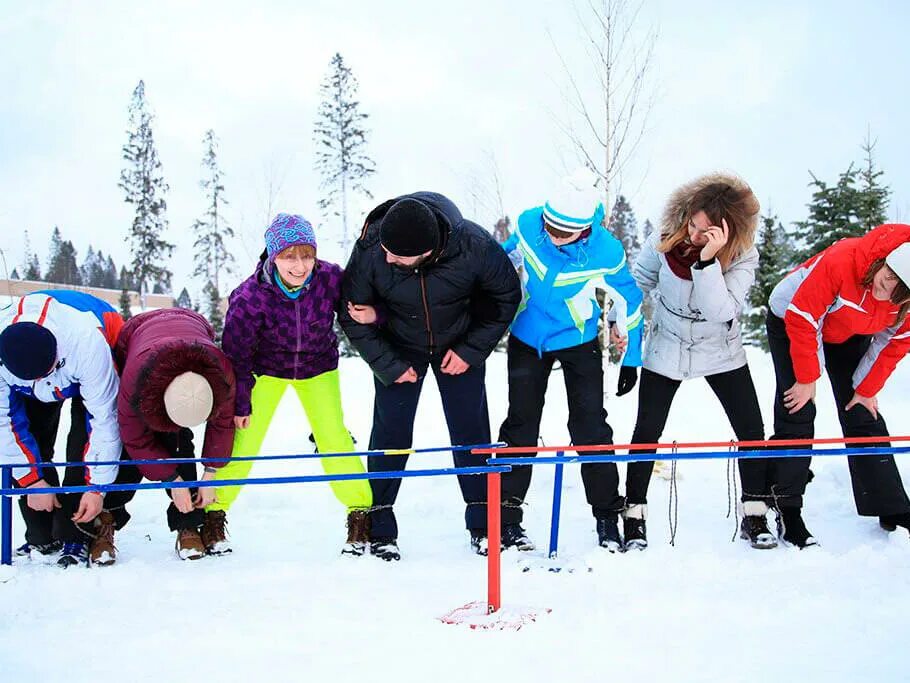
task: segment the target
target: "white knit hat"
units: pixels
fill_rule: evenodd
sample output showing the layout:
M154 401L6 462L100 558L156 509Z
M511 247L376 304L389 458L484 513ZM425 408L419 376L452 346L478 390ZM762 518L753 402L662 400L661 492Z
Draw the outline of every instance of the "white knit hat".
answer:
M901 280L905 285L910 286L910 242L905 242L890 252L885 259L887 265Z
M211 414L213 406L213 394L210 384L202 375L192 372L186 372L177 376L168 386L164 393L164 404L168 417L176 424L181 427L191 428L206 422Z
M581 232L591 226L599 204L599 200L595 186L596 179L593 173L585 169L580 169L570 176L563 179L559 187L548 198L543 209L543 215L546 222L555 228L569 232Z

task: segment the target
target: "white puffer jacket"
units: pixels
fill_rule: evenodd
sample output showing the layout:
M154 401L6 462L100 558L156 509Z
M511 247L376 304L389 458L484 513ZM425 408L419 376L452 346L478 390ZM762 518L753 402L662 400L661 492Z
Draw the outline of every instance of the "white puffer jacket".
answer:
M739 320L747 294L753 283L759 260L758 251L753 247L732 261L725 273L717 261L703 269L692 267L692 281L686 280L674 274L667 262L666 255L657 251L660 235L656 231L645 243L632 269L632 274L642 292L653 298L653 315L644 346L643 367L671 379L680 380L716 374L739 368L746 364Z

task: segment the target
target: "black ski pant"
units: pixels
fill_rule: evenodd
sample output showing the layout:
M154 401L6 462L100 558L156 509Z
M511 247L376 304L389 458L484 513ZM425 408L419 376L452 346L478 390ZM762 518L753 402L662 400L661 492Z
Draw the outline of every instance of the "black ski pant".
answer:
M155 437L166 447L172 458L189 459L195 458L194 452L193 433L189 428L182 428L176 432L156 432ZM167 518L170 531L179 531L189 529L198 529L204 522L204 510L195 508L190 513L181 513L171 501L167 511ZM176 466L178 476L185 481L197 481L196 463L183 463ZM190 488L190 496L196 496L198 488ZM172 499L172 489L166 489L168 497Z
M544 352L540 357L535 349L511 335L508 341L508 371L509 403L508 414L500 429L499 440L511 446L537 446L540 424L548 381L554 362L558 360L561 364L568 402L568 430L573 446L613 444L613 430L607 422L607 412L604 407L602 352L596 339L570 348ZM615 515L623 509L624 502L618 491L618 470L615 463L586 463L580 467L587 500L595 517L600 518ZM523 516L522 506L530 485L532 466L519 466L502 475L502 524L521 523ZM610 455L614 451L585 452L585 455ZM510 457L533 457L536 453L530 452Z
M719 401L738 440L760 440L764 438L764 428L759 404L748 364L740 368L704 377ZM639 399L637 419L631 443L658 443L663 433L672 403L681 382L643 368L639 388ZM766 500L773 482L774 463L767 459L741 459L738 464L742 483L742 501ZM653 468L653 461L629 463L627 470L626 493L628 505L647 503L647 492ZM654 453L653 448L634 453ZM702 410L703 406L694 406L692 410Z
M19 505L26 527L25 539L31 545L43 545L55 540L66 542L85 542L94 535L92 523L81 525L75 524L72 519L78 509L82 493L71 493L56 496L61 507L51 512L35 511L28 507L26 496L19 496ZM24 397L25 408L30 430L38 446L41 463L52 463L63 402L46 403L30 397ZM66 463L82 463L88 438L88 415L81 398L77 396L71 399L71 423L66 446ZM122 528L131 517L124 507L134 497L135 491L107 492L104 501L104 509L112 513L117 529ZM81 486L85 484L85 467L65 467L63 486ZM115 483L135 483L142 479L136 468L131 466L121 466ZM49 465L40 467L42 478L52 487L60 486L60 482L56 467ZM124 452L120 458L127 459Z
M472 366L461 375L444 374L440 368L442 357L405 359L420 377L417 382L386 385L374 377L375 393L370 449L409 449L412 444L415 415L426 372L432 369L439 389L451 444L458 445L490 443L490 431L485 382L485 365ZM401 483L401 478L370 480L374 506L370 514L371 538L398 538L398 527L393 508ZM487 526L486 511L486 477L482 475L458 475L458 481L466 505L465 522L468 529L485 531ZM406 455L368 456L368 472L376 472L404 470L408 459ZM456 467L484 467L487 456L460 451L452 453Z
M872 337L862 335L854 335L841 344L823 343L825 366L832 388L842 432L845 437L888 437L889 433L881 411L876 418L862 405L854 406L849 412L844 409L854 395L852 376L869 346ZM857 513L864 516L880 516L910 513L910 503L892 454L847 456ZM796 382L790 351L790 343L783 320L769 312L766 321L768 339L776 376L776 389L774 405L774 440L814 438L815 402L811 401L791 416L783 403L784 393ZM784 459L789 465L787 478L776 492L778 496L786 496L779 504L801 507L811 461L811 457L793 457ZM884 438L881 442L867 445L871 447L890 447L890 443Z

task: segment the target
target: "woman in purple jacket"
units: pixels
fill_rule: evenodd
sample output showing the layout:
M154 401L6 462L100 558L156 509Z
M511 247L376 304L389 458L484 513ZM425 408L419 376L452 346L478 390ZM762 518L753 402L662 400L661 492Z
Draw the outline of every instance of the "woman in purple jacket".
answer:
M254 274L243 282L230 296L223 334L222 348L233 364L237 384L234 422L237 428L231 457L257 456L277 407L288 386L293 388L306 413L318 450L323 453L354 451L353 439L344 425L338 373L338 342L332 326L339 306L343 271L338 265L316 259L316 238L311 224L301 216L280 213L265 232L266 249ZM368 480L331 481L334 494L348 508L348 538L341 554L362 555L368 538L367 511L373 503ZM323 458L323 468L327 474L356 473L365 471L359 456ZM246 479L252 466L251 460L233 460L217 472L215 480ZM239 493L240 486L218 487L216 502L205 510L226 512Z

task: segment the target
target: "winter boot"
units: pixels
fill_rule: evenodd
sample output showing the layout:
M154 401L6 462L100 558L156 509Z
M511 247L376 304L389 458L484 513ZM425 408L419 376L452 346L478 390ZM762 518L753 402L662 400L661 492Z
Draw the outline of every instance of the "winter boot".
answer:
M617 515L613 514L608 516L596 518L596 530L598 538L598 543L600 547L606 548L610 553L622 552L622 539L619 533Z
M91 565L106 566L114 564L116 560L116 549L114 543L114 536L116 525L113 515L107 511L102 511L94 522L96 535L90 546L89 557Z
M203 525L201 531L201 537L206 553L212 555L220 555L231 553L232 549L227 538L226 529L226 512L219 510L214 510L205 512Z
M390 538L377 538L370 541L370 553L375 556L385 561L396 561L400 560L400 554L396 539Z
M175 549L178 556L181 560L197 560L204 557L206 549L201 536L198 530L194 528L184 529L178 531Z
M484 529L470 529L470 545L473 552L478 555L483 556L488 556L488 542L487 531Z
M777 519L778 535L782 540L801 549L818 545L817 541L807 529L801 516L801 508L791 507L784 507L778 511Z
M63 549L60 557L57 562L58 566L64 569L78 565L88 566L88 549L86 543L76 542L68 542L63 544Z
M349 510L346 523L348 532L346 542L342 549L341 554L349 556L361 556L366 552L366 548L369 538L370 519L367 510Z
M535 550L535 544L530 540L525 531L518 523L504 525L502 529L501 540L501 545L502 549L514 548L520 551L531 551Z
M624 551L635 550L642 551L648 547L646 528L647 504L634 504L628 506L623 513L623 525L624 547Z
M895 515L885 515L879 517L879 523L882 529L889 532L893 532L900 526L910 530L910 514L906 513Z
M59 553L63 547L63 542L54 540L46 544L39 544L33 545L26 543L15 550L15 556L20 557L27 557L34 560L41 559L47 559Z
M743 505L744 517L741 524L740 533L741 538L749 541L753 549L769 549L777 547L777 540L770 531L767 525L766 515L769 509L766 503L759 501L745 501Z

